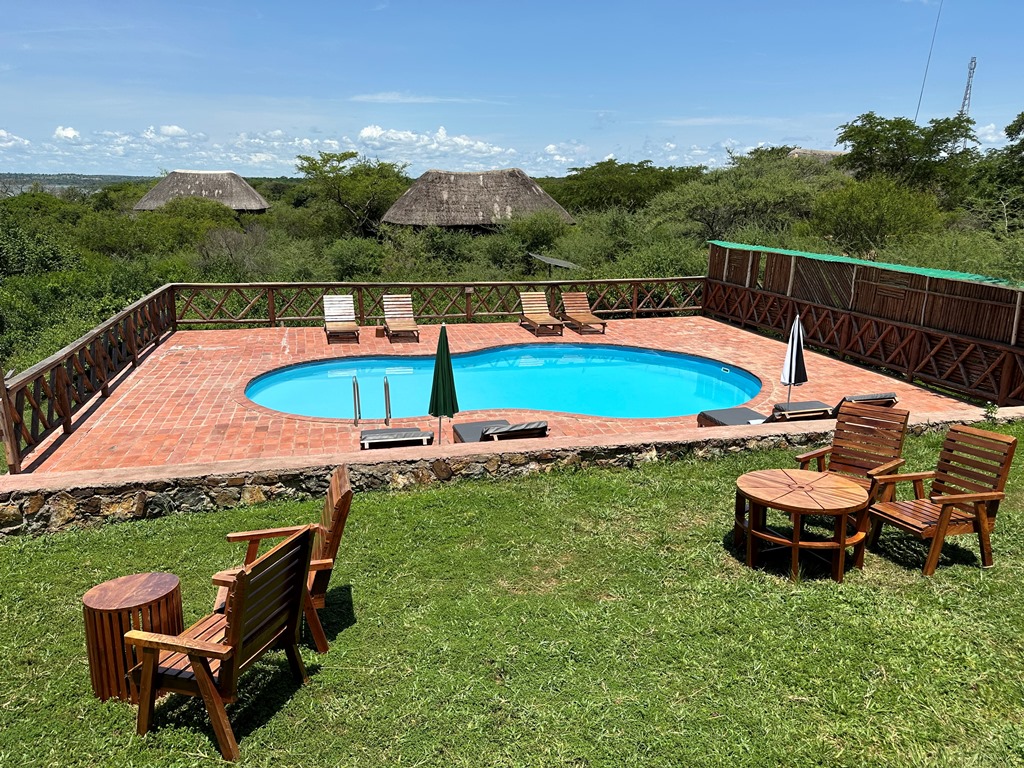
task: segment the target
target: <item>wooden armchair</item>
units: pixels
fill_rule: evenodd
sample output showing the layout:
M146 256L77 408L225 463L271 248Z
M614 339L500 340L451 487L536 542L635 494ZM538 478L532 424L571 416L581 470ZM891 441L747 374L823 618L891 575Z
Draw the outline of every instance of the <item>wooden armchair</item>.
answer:
M277 647L283 647L295 678L305 683L307 675L297 647L299 625L303 603L308 601L306 584L316 526L306 526L244 568L216 575L213 582L227 589L226 611L205 616L177 637L134 630L124 634L125 645L141 652L142 661L129 672L139 692L138 733L143 735L149 730L158 692L170 692L202 697L210 717L222 756L227 760L237 760L241 755L224 704L235 700L239 676L266 652Z
M887 486L902 481L912 481L915 499L906 501L894 501L892 492L881 494L885 500L871 505L869 510L872 526L868 541L869 546L876 544L883 524L891 524L924 540L931 539L932 543L923 568L923 574L930 577L936 569L944 540L947 536L976 533L979 538L983 568L992 566L991 533L1010 469L1016 445L1016 438L956 424L949 429L939 455L935 471L876 476L876 482ZM930 494L925 495L924 482L927 478L932 480Z
M877 490L875 479L879 475L892 473L905 463L901 457L909 420L909 411L888 407L842 402L838 408L832 444L797 456L796 459L801 469L810 469L811 462L815 462L817 471L840 475L864 488L869 494L869 503L874 500Z
M342 465L335 469L331 476L319 525L316 532L307 586L311 601L304 606L305 617L318 652L325 653L329 650L329 645L317 612L325 606L326 593L350 508L353 494L346 466ZM261 541L289 536L302 529L302 525L272 529L231 533L226 537L229 542L249 542L244 561L246 565L256 560ZM221 610L227 594L226 589L220 589L214 610Z
M405 295L385 294L382 299L385 318L384 323L385 333L389 340L396 336L410 336L418 342L420 332L415 317L411 295Z
M588 332L595 332L606 333L606 321L594 315L585 292L562 292L562 299L563 309L561 316L566 325L581 334Z
M563 335L563 321L551 316L546 297L544 291L530 292L520 291L521 312L520 325L527 327L536 335L541 335L542 333Z

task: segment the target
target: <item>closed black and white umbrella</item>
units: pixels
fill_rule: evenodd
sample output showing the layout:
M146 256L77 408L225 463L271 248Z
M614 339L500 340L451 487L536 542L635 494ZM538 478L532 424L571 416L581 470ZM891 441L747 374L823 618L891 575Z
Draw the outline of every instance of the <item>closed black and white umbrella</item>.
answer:
M792 387L800 385L808 381L803 352L803 331L798 314L793 323L789 336L783 368L780 381L789 387L787 398L787 403L791 401Z

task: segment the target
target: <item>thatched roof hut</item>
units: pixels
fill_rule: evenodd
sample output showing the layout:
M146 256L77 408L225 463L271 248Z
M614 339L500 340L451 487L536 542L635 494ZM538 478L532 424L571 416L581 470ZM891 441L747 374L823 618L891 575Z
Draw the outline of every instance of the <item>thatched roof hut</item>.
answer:
M199 197L217 201L238 212L265 212L271 205L243 179L232 171L211 171L175 170L167 175L134 206L134 211L155 210L173 199L183 197Z
M486 227L517 215L523 215L545 210L553 211L569 224L575 223L571 216L534 181L519 168L481 172L458 172L430 170L423 174L392 206L383 217L384 222L402 225L456 227Z

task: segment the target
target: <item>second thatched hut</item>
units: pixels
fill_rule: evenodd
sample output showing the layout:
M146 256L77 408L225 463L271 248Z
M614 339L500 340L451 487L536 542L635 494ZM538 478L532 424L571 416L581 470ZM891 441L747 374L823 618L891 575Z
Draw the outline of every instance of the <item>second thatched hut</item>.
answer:
M230 171L213 171L175 170L168 174L133 207L135 211L154 210L163 206L172 199L184 197L198 197L217 201L238 212L259 213L264 212L271 206L256 190L237 174Z
M489 227L513 217L548 210L554 212L567 223L575 223L571 216L532 179L519 168L481 172L460 172L429 170L417 179L383 216L382 221L393 224L415 226L466 227Z

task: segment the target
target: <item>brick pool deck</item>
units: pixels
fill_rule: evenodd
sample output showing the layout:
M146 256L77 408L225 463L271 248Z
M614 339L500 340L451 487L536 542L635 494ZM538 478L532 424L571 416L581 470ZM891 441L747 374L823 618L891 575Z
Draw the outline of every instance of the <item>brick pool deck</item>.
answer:
M275 460L290 464L321 457L367 461L418 454L426 457L511 449L512 443L452 445L451 424L445 419L441 446L359 452L359 430L383 426L383 422L363 420L359 426L344 421L284 415L255 405L244 396L244 387L253 377L284 365L321 359L371 355L433 355L440 326L421 326L421 342L389 341L378 328L363 327L359 343L327 344L322 328L267 328L240 330L179 331L168 338L112 389L109 397L94 403L71 435L55 435L29 457L25 469L35 474L151 468L247 461L265 465ZM782 342L702 317L611 320L606 334L579 335L567 330L564 337L536 337L514 323L447 326L452 353L468 352L501 345L532 343L608 343L695 354L715 358L730 366L744 368L762 379L762 391L747 405L766 414L773 403L786 401L786 388L778 382L786 345ZM810 382L794 391L794 400L820 400L832 405L848 394L895 391L915 423L981 419L983 410L875 372L808 351L806 361ZM661 419L614 419L520 410L461 412L455 422L502 418L515 422L542 419L549 421L551 447L598 445L609 443L697 438L696 416ZM393 419L392 426L413 426L436 430L437 419ZM758 434L768 426L701 430L701 436L742 430ZM808 428L820 430L825 422L806 422Z

